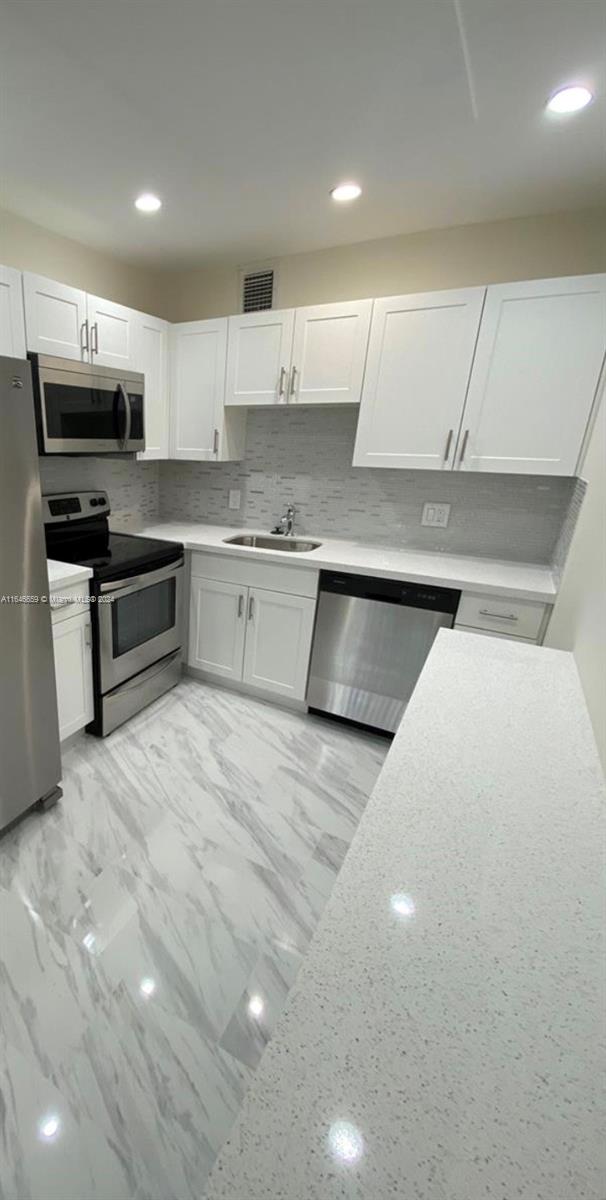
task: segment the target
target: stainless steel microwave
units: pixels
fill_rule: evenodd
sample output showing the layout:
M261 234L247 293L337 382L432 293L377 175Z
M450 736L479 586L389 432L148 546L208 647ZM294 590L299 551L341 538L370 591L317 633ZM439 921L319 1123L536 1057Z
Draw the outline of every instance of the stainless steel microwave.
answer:
M29 354L32 372L39 454L92 454L133 452L145 449L144 402L144 375L45 355Z

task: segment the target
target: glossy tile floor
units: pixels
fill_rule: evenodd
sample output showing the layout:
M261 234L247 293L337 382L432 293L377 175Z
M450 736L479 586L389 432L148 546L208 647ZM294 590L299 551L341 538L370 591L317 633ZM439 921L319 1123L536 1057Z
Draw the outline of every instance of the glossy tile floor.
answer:
M385 741L185 679L180 686L103 742L84 736L64 754L64 799L54 811L30 816L0 841L0 1198L15 1200L200 1200L211 1164L226 1137L314 931L388 748Z

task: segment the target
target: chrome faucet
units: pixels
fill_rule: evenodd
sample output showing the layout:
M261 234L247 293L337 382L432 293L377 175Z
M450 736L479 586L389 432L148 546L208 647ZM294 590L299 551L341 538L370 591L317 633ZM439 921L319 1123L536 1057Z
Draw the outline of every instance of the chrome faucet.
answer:
M295 509L292 504L288 504L286 511L280 519L278 523L271 533L282 534L286 536L292 536L294 533L295 513Z

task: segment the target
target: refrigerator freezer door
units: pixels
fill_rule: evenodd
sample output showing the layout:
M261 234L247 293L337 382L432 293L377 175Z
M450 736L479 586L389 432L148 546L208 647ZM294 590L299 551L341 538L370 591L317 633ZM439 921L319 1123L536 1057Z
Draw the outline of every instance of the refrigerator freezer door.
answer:
M48 585L30 366L25 360L0 358L0 830L39 800L51 793L61 778L61 767L50 606L36 598L47 597Z

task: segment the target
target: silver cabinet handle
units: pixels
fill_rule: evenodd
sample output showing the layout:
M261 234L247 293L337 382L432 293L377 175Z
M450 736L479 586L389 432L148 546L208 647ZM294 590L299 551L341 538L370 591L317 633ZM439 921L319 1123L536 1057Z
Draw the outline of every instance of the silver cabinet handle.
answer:
M92 343L91 350L93 354L98 354L98 324L96 321L91 327L91 339Z
M516 622L519 620L518 616L514 614L499 613L484 609L479 609L479 615L485 617Z
M443 462L448 462L454 431L451 427L448 433L444 455Z
M51 594L50 601L50 607L53 612L57 611L66 607L70 605L72 599L65 599L59 602L54 601Z
M87 319L81 324L80 335L80 346L82 353L89 353L89 324Z
M280 370L279 382L278 387L278 398L281 399L284 397L285 391L285 379L287 374L286 369L282 366Z
M129 394L123 383L119 382L117 386L120 393L124 401L125 409L125 426L123 438L121 439L123 448L127 446L130 438L132 421L132 413Z
M213 453L218 454L219 448L219 430L215 428L213 438Z
M469 436L469 429L466 429L464 435L459 460L459 464L460 466L463 462L466 450Z
M238 598L238 609L237 613L238 619L242 618L244 606L244 595L240 594Z
M297 369L293 364L291 375L289 394L289 399L294 397L296 390L296 378L298 373Z
M250 621L253 617L254 607L254 598L250 594L248 604L248 615L247 619Z

